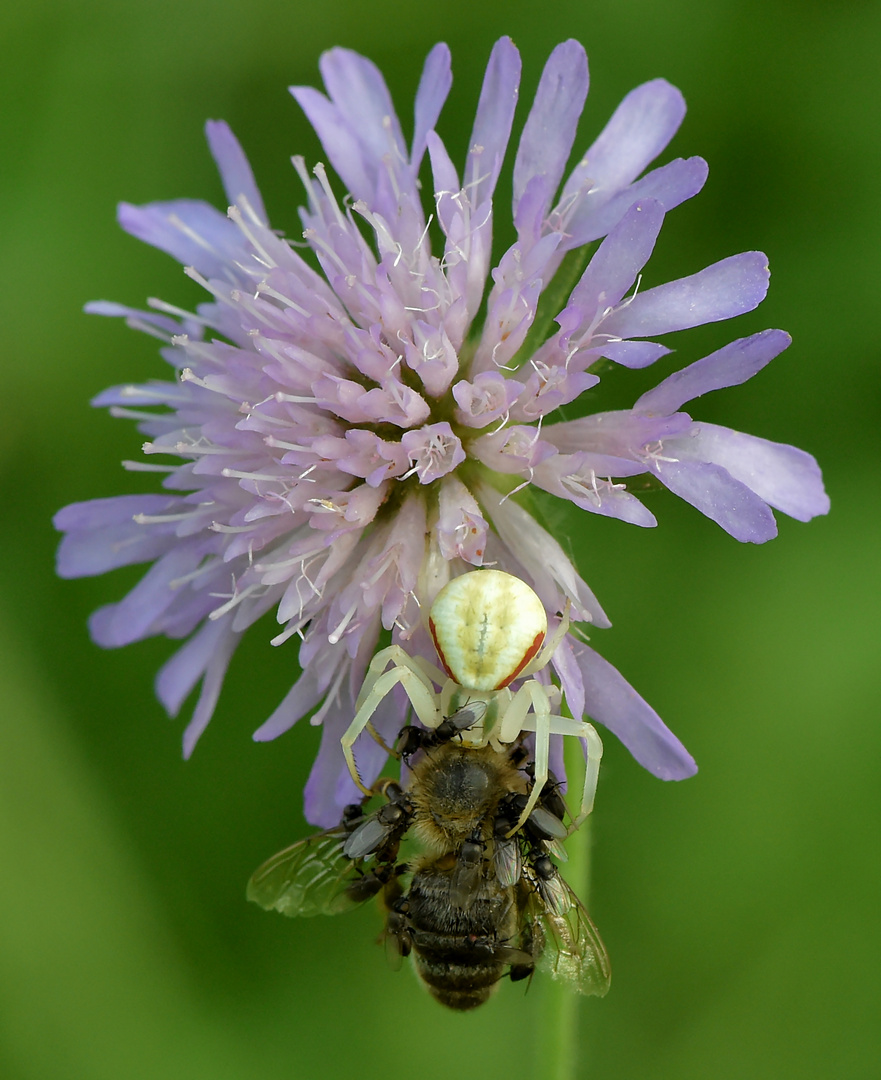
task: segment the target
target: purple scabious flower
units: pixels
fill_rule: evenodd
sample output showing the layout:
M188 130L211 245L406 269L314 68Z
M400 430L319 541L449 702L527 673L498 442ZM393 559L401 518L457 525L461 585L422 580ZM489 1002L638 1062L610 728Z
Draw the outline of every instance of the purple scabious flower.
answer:
M489 563L529 581L551 614L570 603L572 618L606 628L608 618L559 545L518 502L516 493L530 483L591 512L649 527L656 519L626 486L629 477L649 473L742 541L763 542L776 533L771 506L804 521L829 509L817 464L800 450L693 420L680 406L706 392L745 381L789 344L776 329L739 340L670 376L627 409L553 423L553 412L598 383L597 362L643 368L670 351L652 339L665 333L730 318L759 305L770 276L762 253L737 254L681 280L642 291L636 287L666 213L701 190L708 170L701 158L678 159L644 172L674 135L686 111L680 92L660 78L632 90L567 177L566 169L589 84L582 45L565 41L549 57L516 151L513 176L514 244L492 265L493 196L510 135L520 79L520 55L506 37L492 50L461 175L434 128L451 85L449 49L438 44L427 59L415 101L412 143L407 146L382 76L368 59L339 47L322 56L325 91L292 87L343 186L337 191L323 167L292 159L305 191L303 246L272 231L247 160L227 125L210 121L206 133L231 205L226 215L204 202L183 200L119 208L123 228L177 258L211 298L191 314L155 300L147 313L100 301L87 310L120 317L161 339L174 379L111 388L93 402L137 421L151 460L126 466L164 474L162 494L125 496L74 504L59 512L59 573L72 578L148 561L151 569L123 600L94 612L89 629L98 644L114 648L157 633L187 641L157 675L157 695L172 716L200 681L201 691L183 741L188 756L211 718L231 656L244 630L271 609L282 628L273 645L299 638L300 677L254 738L274 739L306 714L323 727L322 745L306 790L306 815L314 824L331 825L356 794L338 744L383 629L410 652L435 659L421 616L449 576ZM613 731L648 770L668 780L695 772L690 754L618 672L587 645L569 635L553 665L573 715L587 714ZM585 245L602 241L551 312L539 310ZM406 699L391 693L373 720L390 739L405 719ZM384 764L381 749L365 738L358 765L369 782ZM428 151L433 213L427 218L418 177Z

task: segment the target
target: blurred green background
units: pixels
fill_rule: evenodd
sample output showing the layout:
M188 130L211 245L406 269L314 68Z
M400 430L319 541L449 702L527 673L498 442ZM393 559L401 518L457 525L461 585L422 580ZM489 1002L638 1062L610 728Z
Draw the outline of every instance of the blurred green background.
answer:
M616 971L609 998L582 1002L583 1076L630 1078L868 1078L881 1076L878 629L879 226L881 13L878 4L813 0L697 0L426 5L332 0L306 6L279 0L33 1L2 13L2 160L1 230L3 377L0 653L0 1075L8 1080L235 1079L530 1076L551 1035L540 1023L541 988L503 985L496 999L472 1017L447 1014L420 992L409 972L391 973L374 942L380 919L371 907L341 919L288 922L244 902L244 882L262 858L307 832L299 804L317 732L304 723L278 742L256 746L249 737L291 684L290 652L270 649L270 629L253 631L234 663L217 715L190 763L180 761L181 722L168 722L152 694L152 676L172 646L156 641L105 654L88 641L84 620L97 605L121 597L137 573L68 583L54 580L52 512L69 501L127 492L145 480L118 467L142 442L132 425L88 409L88 399L107 385L166 373L152 340L80 310L93 297L141 306L147 295L190 306L200 294L171 260L128 237L114 224L115 203L194 196L226 205L201 133L206 117L228 119L248 152L275 225L296 236L299 193L288 155L323 156L286 86L317 83L318 54L335 43L361 48L383 68L406 124L425 52L441 37L453 48L455 87L439 128L461 162L486 58L496 37L509 32L524 53L523 106L554 43L574 35L590 53L592 88L577 150L584 150L630 87L661 74L682 88L690 108L671 155L703 154L712 167L705 193L670 215L649 271L654 284L752 247L767 251L774 276L767 303L739 321L680 336L683 363L750 331L781 325L795 345L753 381L700 404L697 416L805 447L823 464L834 512L808 526L781 519L780 538L763 547L741 546L670 495L653 498L662 527L647 532L597 517L569 519L581 568L616 625L593 640L667 720L700 762L699 776L680 785L656 782L609 736L594 821L593 911ZM645 384L624 374L614 384L626 402Z

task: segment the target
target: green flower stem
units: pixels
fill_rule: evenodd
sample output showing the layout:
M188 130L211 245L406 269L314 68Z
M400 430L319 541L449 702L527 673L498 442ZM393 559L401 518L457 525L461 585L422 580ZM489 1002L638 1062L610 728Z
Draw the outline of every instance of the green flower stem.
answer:
M535 1075L543 1080L582 1080L587 1074L587 1063L583 1041L584 1027L585 998L571 990L565 982L543 975L536 979L540 996L538 1034L538 1041L535 1048ZM566 843L569 861L560 868L567 882L579 898L587 905L590 880L591 817L580 828ZM585 766L580 741L566 738L565 755L566 773L570 780L570 790L575 788L571 778L580 776Z

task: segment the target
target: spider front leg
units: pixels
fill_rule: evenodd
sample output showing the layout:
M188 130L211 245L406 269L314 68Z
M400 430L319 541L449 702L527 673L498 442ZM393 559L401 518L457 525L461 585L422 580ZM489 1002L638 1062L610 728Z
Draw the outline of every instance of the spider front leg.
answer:
M578 733L587 742L587 752L585 764L585 772L580 809L578 814L573 820L569 830L569 835L573 834L592 812L597 784L600 764L603 753L603 744L595 728L590 723L570 721L578 724L582 730ZM566 732L555 731L564 735Z
M578 737L584 740L587 745L584 777L579 812L573 819L567 834L572 835L592 812L603 750L603 744L595 728L590 723L552 714L548 719L548 735L553 734ZM536 783L539 775L538 768L539 744L542 736L537 730L536 737ZM524 730L532 730L533 717L527 717L524 723Z
M521 828L535 807L549 775L549 739L551 731L551 721L558 718L552 717L549 689L535 680L528 680L516 693L500 719L498 738L503 742L513 742L520 732L530 730L535 732L535 761L533 786L526 804L515 826L506 836L511 836ZM530 716L528 711L531 704L533 712Z
M526 806L510 836L522 826L539 799L541 791L548 778L549 740L551 734L574 736L583 739L587 744L584 779L579 812L573 819L567 834L572 835L592 812L603 750L602 742L594 727L589 723L553 714L541 703L538 693L534 696L533 714L526 714L521 721L521 731L535 731L535 768L534 785ZM544 690L538 683L532 683Z
M386 673L386 669L390 663L397 667L409 668L418 676L432 694L434 694L432 680L440 686L448 677L436 667L420 656L411 656L399 645L393 644L383 649L374 656L368 667L355 704L356 711L358 711L378 680Z
M424 667L431 667L417 658L410 657L399 645L391 645L376 655L370 665L356 703L355 717L341 738L342 750L353 781L365 795L371 794L371 789L365 786L358 772L353 749L358 736L368 727L372 716L380 703L397 684L401 685L420 721L428 728L436 728L441 719L438 696ZM394 665L388 670L384 670L389 663Z

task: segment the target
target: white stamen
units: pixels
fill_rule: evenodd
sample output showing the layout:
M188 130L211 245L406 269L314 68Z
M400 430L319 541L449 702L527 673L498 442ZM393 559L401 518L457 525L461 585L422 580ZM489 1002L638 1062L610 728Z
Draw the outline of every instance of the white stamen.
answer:
M275 474L271 474L248 472L225 467L221 472L224 477L257 481L280 481L285 478Z
M131 328L152 336L165 343L169 343L173 342L173 336L166 331L145 320L132 316L126 317L126 324Z
M645 445L641 456L643 460L652 462L657 472L660 473L659 462L678 463L680 459L673 457L664 456L662 453L663 447L663 440L658 440L657 442Z
M209 560L195 570L187 574L177 578L169 582L169 588L175 590L187 583L215 569L221 560L214 558Z
M340 209L329 183L327 176L325 167L321 162L314 166L313 172L318 182L326 197L328 206L333 210L336 216L338 223L345 228L348 223L346 218Z
M534 474L534 468L528 467L529 477L502 497L499 502L500 506L509 498L528 486L532 481Z
M258 239L250 225L246 224L243 216L238 206L233 205L228 208L227 215L239 228L260 256L265 265L271 268L276 268L278 264L270 255L262 244Z
M186 310L166 302L158 298L150 297L147 301L148 306L153 309L192 322L206 326L210 325L209 320L195 313Z
M199 245L204 250L218 257L218 251L200 235L175 214L169 216L168 221L176 227L179 231Z
M176 471L180 466L176 465L162 465L136 461L128 460L123 460L121 464L126 471L141 472L172 473Z
M318 401L315 397L301 396L287 394L280 391L271 396L277 403L285 403L283 402L302 404L308 404L317 405Z
M395 564L397 560L397 545L387 551L381 560L378 569L368 578L361 582L362 589L366 589L380 580L390 566Z
M186 367L181 370L179 377L180 381L183 383L191 382L205 389L210 389L203 378L197 376L190 367Z
M349 670L349 664L343 664L328 691L323 703L310 719L310 725L317 726L322 723L325 716L333 704L337 704L339 700L339 689L342 682Z
M215 355L212 344L192 339L187 334L175 335L172 340L173 344L184 349L189 356L194 356L214 365L221 365L225 363L224 359Z
M247 587L240 593L236 593L223 605L209 613L208 618L213 621L215 621L220 618L261 587L256 583ZM213 596L214 594L208 594Z
M291 637L296 634L302 639L305 639L301 629L308 623L312 616L310 615L296 622L291 622L285 630L270 640L270 644L276 647L282 645Z
M150 405L167 405L173 402L189 403L191 399L187 394L182 392L172 383L160 383L152 385L139 385L131 384L120 388L119 392L121 397L135 400L141 398L147 398ZM155 417L161 414L149 414Z
M153 421L167 414L157 413L151 413L119 406L111 406L108 410L110 417L129 419L139 421Z
M132 519L135 523L140 525L149 524L161 524L185 520L199 515L201 508L195 508L188 511L174 514L154 515L149 515L141 513L133 515ZM206 503L205 506L213 505L210 503Z
M286 296L275 289L270 287L266 282L261 282L257 290L258 295L266 295L278 300L284 304L289 308L307 319L310 313L305 309L299 305L292 299Z
M235 527L216 521L212 521L209 526L209 530L225 534L233 534L246 533L254 530L254 525L248 525Z
M337 644L349 623L355 614L357 607L357 602L351 606L335 629L329 634L327 639L330 644Z
M222 291L219 286L214 285L192 266L186 266L183 271L188 277L214 296L219 301L225 304L229 304L230 300L228 294Z
M299 452L315 453L310 446L303 445L289 442L277 438L273 436L265 436L263 442L269 447ZM284 421L285 425L290 427L290 421Z

